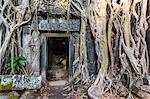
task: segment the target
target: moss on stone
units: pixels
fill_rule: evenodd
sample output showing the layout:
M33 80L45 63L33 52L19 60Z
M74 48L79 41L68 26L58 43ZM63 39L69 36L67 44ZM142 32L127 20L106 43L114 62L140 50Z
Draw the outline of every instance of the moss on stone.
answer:
M9 95L8 99L19 99L19 97L15 95Z
M139 92L139 88L137 86L133 85L131 87L131 92L135 93L136 94Z
M5 84L0 84L0 91L5 91L14 89L16 87L13 85L13 81L10 81L8 84L4 85Z

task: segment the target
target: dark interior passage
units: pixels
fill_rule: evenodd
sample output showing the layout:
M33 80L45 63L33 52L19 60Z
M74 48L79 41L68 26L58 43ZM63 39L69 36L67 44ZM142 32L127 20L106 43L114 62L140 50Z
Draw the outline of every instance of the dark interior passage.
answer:
M48 38L48 65L47 76L47 80L62 80L66 79L68 74L67 72L68 64L69 48L69 42L67 37L50 37L52 38Z

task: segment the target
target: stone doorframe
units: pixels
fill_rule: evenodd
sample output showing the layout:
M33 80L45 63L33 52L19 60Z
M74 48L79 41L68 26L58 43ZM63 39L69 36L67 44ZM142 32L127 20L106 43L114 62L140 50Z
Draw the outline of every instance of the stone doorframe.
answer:
M65 37L69 38L69 60L68 75L68 79L69 81L72 77L73 71L72 62L73 64L73 56L72 58L74 49L73 47L73 43L74 39L72 35L69 33L70 34L66 33L41 33L41 49L40 53L41 51L41 57L40 55L41 60L40 58L41 63L40 67L41 71L41 75L43 80L41 81L45 82L46 80L46 72L48 65L48 59L47 54L48 56L48 51L47 38L50 37Z

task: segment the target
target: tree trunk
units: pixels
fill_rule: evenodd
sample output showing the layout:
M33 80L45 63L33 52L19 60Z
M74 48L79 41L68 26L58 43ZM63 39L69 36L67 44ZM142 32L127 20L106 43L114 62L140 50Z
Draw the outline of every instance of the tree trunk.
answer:
M106 20L107 10L106 12L107 2L105 0L102 0L98 1L93 1L94 5L93 10L94 8L95 13L93 12L90 13L94 13L94 16L89 16L89 21L90 19L92 23L93 22L95 22L94 24L95 24L97 25L93 26L93 23L91 25L94 32L95 30L94 34L95 40L95 45L96 51L98 58L98 65L102 65L101 66L98 73L97 77L94 83L94 85L93 85L89 88L88 93L90 97L96 99L100 99L98 98L102 95L104 86L104 80L107 73L108 65L108 49L107 42L106 25Z

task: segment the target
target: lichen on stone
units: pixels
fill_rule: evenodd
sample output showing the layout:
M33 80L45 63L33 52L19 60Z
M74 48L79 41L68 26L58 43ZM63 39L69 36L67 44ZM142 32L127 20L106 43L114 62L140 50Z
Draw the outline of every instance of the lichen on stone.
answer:
M9 95L8 99L19 99L19 97L15 95Z

